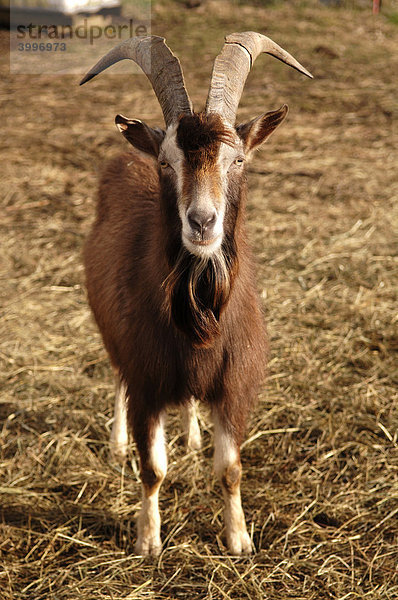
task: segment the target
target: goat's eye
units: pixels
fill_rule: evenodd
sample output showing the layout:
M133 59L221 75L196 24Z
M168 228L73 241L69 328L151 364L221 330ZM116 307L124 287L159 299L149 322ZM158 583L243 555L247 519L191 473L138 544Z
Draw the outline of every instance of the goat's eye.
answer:
M243 165L244 161L244 158L240 157L235 159L234 164L237 164L235 165L239 166Z
M170 166L168 162L163 160L159 162L161 169L164 169Z

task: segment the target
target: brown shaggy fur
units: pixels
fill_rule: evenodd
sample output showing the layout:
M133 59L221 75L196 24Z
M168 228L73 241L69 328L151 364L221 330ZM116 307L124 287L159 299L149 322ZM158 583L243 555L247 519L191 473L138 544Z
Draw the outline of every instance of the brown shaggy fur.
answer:
M264 372L265 358L265 332L253 274L252 262L243 225L245 205L246 183L244 174L230 181L223 250L228 270L228 289L219 272L210 262L198 276L196 270L198 260L182 247L176 194L171 178L159 174L154 161L135 151L112 161L105 170L100 185L97 217L85 249L85 261L89 301L113 364L127 384L129 399L129 419L142 459L145 454L153 418L169 405L185 403L191 396L219 406L225 424L239 444L242 439L247 415ZM205 145L205 152L213 152Z

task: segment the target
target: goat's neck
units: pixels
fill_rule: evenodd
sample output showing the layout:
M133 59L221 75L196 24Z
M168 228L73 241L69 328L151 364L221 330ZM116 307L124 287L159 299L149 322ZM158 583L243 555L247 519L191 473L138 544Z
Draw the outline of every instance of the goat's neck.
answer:
M215 337L220 333L219 320L228 303L239 269L240 246L244 250L245 242L243 216L246 185L230 191L231 195L228 199L228 210L225 217L224 239L220 251L207 258L192 255L184 247L181 239L179 215L176 208L176 198L170 197L170 190L163 190L162 199L162 213L164 249L167 259L168 271L163 283L168 311L175 326L186 334L196 346L203 347L212 345Z

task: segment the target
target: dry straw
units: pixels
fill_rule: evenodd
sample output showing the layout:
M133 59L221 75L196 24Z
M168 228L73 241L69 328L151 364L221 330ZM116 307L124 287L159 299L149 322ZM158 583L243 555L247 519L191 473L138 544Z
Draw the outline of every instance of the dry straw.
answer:
M204 99L212 61L226 32L259 28L296 55L317 77L309 83L266 56L258 60L248 82L239 118L248 118L287 102L291 109L288 121L255 158L250 171L250 234L258 261L258 280L272 342L269 371L242 450L244 473L242 492L250 532L258 552L250 558L236 559L226 554L221 528L221 495L212 473L212 435L206 410L202 411L204 450L185 455L178 414L169 416L169 472L161 493L165 549L157 561L132 556L140 494L136 462L123 468L109 462L108 442L112 419L113 383L107 359L86 304L80 250L93 216L96 179L103 160L127 146L111 125L117 111L159 125L162 116L144 78L100 77L89 89L79 90L73 77L12 77L7 73L6 32L0 35L3 112L2 172L0 366L2 384L0 460L0 597L5 600L194 599L392 600L398 596L397 303L397 219L396 134L397 101L396 86L398 29L382 15L375 21L369 10L334 9L315 3L230 4L210 1L195 9L164 2L154 7L153 31L166 35L171 46L181 57L191 95L197 107Z

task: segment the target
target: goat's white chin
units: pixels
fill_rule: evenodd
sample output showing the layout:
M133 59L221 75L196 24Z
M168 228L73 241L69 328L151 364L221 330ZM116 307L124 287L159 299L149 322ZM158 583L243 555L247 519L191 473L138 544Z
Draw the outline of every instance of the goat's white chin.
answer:
M207 257L209 258L219 250L221 245L222 239L222 235L220 234L212 240L197 241L193 241L183 233L182 238L183 243L185 247L190 253L202 258Z

